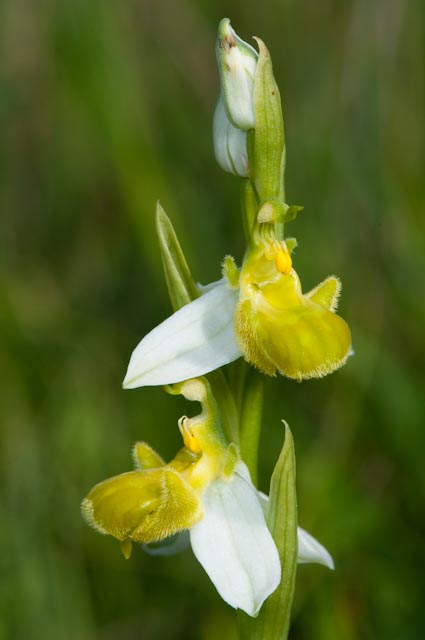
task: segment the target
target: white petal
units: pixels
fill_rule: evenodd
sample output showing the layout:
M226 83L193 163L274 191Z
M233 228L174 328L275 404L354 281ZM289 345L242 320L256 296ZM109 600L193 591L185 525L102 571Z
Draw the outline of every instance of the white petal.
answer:
M334 571L334 563L332 558L328 551L311 535L305 530L298 526L298 563L317 563L325 566ZM260 502L266 517L269 504L269 497L262 492L258 492Z
M244 463L239 463L230 481L218 479L207 488L203 498L205 513L203 519L190 530L191 545L195 555L206 571L222 598L233 607L241 609L251 616L257 615L264 601L277 587L280 581L281 571L278 552L272 537L267 527L257 493L250 481Z
M298 563L317 563L325 566L334 571L334 563L332 558L328 551L312 536L302 528L298 527Z
M180 309L144 337L132 354L123 386L129 388L175 383L205 374L237 359L241 354L235 340L233 325L233 317L238 295L236 291L229 289L224 283L215 287L204 295Z

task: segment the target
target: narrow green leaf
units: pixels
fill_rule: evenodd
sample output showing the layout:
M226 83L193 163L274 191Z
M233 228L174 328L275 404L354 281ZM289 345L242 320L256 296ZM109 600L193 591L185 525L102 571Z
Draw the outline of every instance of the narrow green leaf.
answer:
M253 147L253 158L249 157L249 163L253 170L253 176L256 188L261 202L276 199L283 200L284 196L283 181L285 158L285 149L283 119L279 89L274 78L270 54L265 44L257 38L259 49L259 56L256 69L254 84L255 129Z
M156 218L156 227L160 248L166 282L172 306L174 310L178 309L200 296L200 294L190 271L186 260L172 224L170 220L159 203L157 203Z
M297 535L297 507L295 477L295 459L293 438L289 427L285 422L285 439L283 447L271 479L270 494L270 501L267 522L277 546L281 560L282 574L281 582L278 588L266 602L257 620L262 633L258 638L264 640L272 638L277 640L286 639L289 631L291 607L294 594L298 552Z

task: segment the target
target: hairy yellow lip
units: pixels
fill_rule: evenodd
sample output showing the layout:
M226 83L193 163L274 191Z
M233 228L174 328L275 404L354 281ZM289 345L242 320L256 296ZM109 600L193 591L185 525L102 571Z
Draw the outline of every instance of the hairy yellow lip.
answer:
M335 313L341 286L338 277L330 276L308 293L303 294L299 278L292 266L291 256L284 243L267 242L252 249L245 259L240 278L240 297L235 314L235 331L238 343L245 359L264 373L271 375L278 373L298 381L322 377L336 370L346 362L351 347L351 332L345 321Z

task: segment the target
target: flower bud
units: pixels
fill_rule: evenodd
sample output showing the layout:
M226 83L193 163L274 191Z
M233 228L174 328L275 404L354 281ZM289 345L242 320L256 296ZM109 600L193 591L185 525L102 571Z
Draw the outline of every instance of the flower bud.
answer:
M222 96L221 94L216 106L213 122L213 132L214 150L216 159L221 168L225 171L241 177L247 177L249 172L247 145L247 132L237 128L231 123L226 111Z
M258 55L254 48L239 38L231 26L229 18L224 18L219 24L216 52L221 81L221 87L226 111L233 125L238 128L246 131L255 128L255 119L253 97L254 78Z

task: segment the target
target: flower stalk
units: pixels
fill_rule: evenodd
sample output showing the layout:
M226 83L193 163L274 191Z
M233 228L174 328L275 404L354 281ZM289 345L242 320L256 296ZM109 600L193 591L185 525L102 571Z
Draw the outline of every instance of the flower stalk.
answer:
M241 456L247 465L252 479L255 485L257 485L258 469L258 455L262 421L264 390L264 381L261 375L256 371L250 368L245 378L242 396L243 398L240 413L240 442Z

